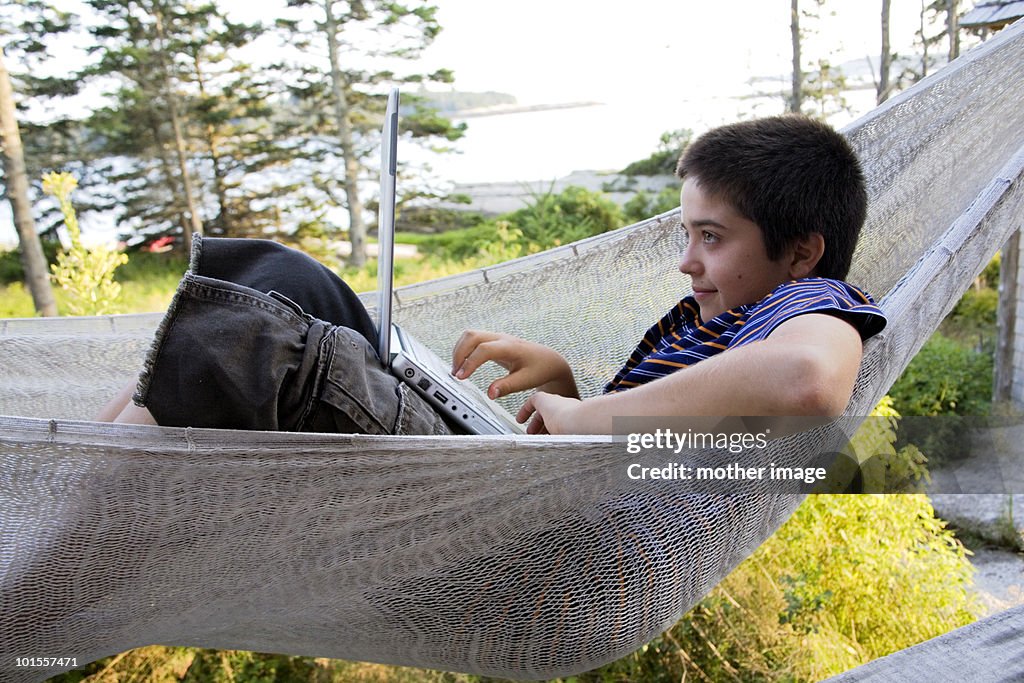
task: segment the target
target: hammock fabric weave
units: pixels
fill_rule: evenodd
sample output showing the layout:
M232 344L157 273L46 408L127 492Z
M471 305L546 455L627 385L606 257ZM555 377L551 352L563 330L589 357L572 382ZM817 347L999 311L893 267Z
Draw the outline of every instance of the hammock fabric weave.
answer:
M0 463L0 679L39 680L61 669L13 669L14 657L76 657L79 664L146 644L188 645L393 663L524 679L544 678L584 671L622 657L668 628L788 518L802 497L759 493L713 497L661 482L631 483L624 470L636 458L608 439L537 437L380 437L114 426L87 421L113 392L138 373L160 315L130 315L98 318L0 321L0 416ZM1024 215L1023 25L1019 23L846 129L865 165L872 207L849 280L878 296L891 324L866 346L864 366L847 414L866 415ZM510 263L398 291L397 320L444 356L464 328L500 329L548 344L566 353L585 395L597 393L648 326L687 292L688 282L675 270L679 229L677 210L621 230ZM810 457L816 450L812 437L776 441L765 457Z

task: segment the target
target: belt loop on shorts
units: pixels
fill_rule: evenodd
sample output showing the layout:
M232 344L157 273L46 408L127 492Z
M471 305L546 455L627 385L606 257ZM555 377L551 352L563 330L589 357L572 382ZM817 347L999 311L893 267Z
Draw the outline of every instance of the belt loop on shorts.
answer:
M306 312L295 302L279 292L272 290L267 295L285 305L295 313L306 320L307 322L311 322L316 319Z

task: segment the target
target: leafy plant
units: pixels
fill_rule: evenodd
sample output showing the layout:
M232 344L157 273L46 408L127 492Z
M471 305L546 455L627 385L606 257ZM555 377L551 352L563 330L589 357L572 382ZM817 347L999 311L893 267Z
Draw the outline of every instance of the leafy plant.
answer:
M996 289L985 286L981 288L973 287L967 290L939 328L944 335L964 345L985 353L994 353L999 295Z
M987 415L989 411L992 387L993 361L990 356L967 349L937 332L924 345L891 389L890 394L899 413L905 416L927 416L950 415L972 416Z
M863 491L877 493L899 493L922 492L929 479L929 473L926 464L928 460L915 443L904 443L897 438L901 421L890 396L884 396L868 417L861 425L850 444L850 452L855 455L860 469Z
M669 631L634 654L578 679L582 681L636 680L669 682L682 680L817 681L974 621L977 609L967 591L973 571L964 548L935 516L926 495L860 496L822 495L809 497L786 524Z
M637 175L641 176L664 175L671 175L675 173L676 165L681 154L692 140L693 131L689 129L678 129L678 130L662 133L657 150L646 159L631 163L622 171L622 175Z
M470 260L485 259L483 265L537 252L621 227L626 222L622 210L602 193L590 191L580 187L572 186L557 194L551 191L534 194L528 206L465 229L448 231L423 238L419 245L426 254L450 260Z
M71 248L58 254L56 264L51 265L54 280L67 294L66 305L72 315L96 315L114 312L116 302L121 290L120 284L114 281L114 272L121 265L127 263L128 257L124 254L102 246L97 246L90 250L83 247L76 214L71 202L71 194L77 186L77 180L69 173L53 173L43 176L43 192L57 198L71 242Z
M680 202L679 187L671 186L663 189L657 194L653 196L642 190L638 192L628 201L623 205L623 209L627 223L637 222L679 207Z
M582 187L570 186L557 195L550 191L540 194L534 194L530 205L502 217L508 224L522 232L521 241L530 249L535 244L538 251L543 250L609 231L625 224L621 208L602 193L590 191Z

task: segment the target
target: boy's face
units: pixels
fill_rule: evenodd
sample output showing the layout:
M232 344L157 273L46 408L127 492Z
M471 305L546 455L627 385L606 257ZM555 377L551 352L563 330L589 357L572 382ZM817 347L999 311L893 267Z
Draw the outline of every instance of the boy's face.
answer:
M697 178L685 178L681 191L681 208L683 228L688 239L679 267L681 272L691 277L695 297L699 305L701 320L707 321L737 306L755 303L771 292L775 287L794 278L790 272L788 252L775 262L768 257L760 227L740 214L728 204L703 193Z

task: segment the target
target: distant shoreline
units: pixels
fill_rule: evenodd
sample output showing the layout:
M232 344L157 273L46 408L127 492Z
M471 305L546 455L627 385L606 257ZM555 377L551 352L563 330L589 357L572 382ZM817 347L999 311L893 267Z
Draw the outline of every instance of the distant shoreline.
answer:
M480 117L553 110L601 106L606 103L593 101L582 101L563 103L529 105L507 104L447 112L443 114L453 119L473 118Z

